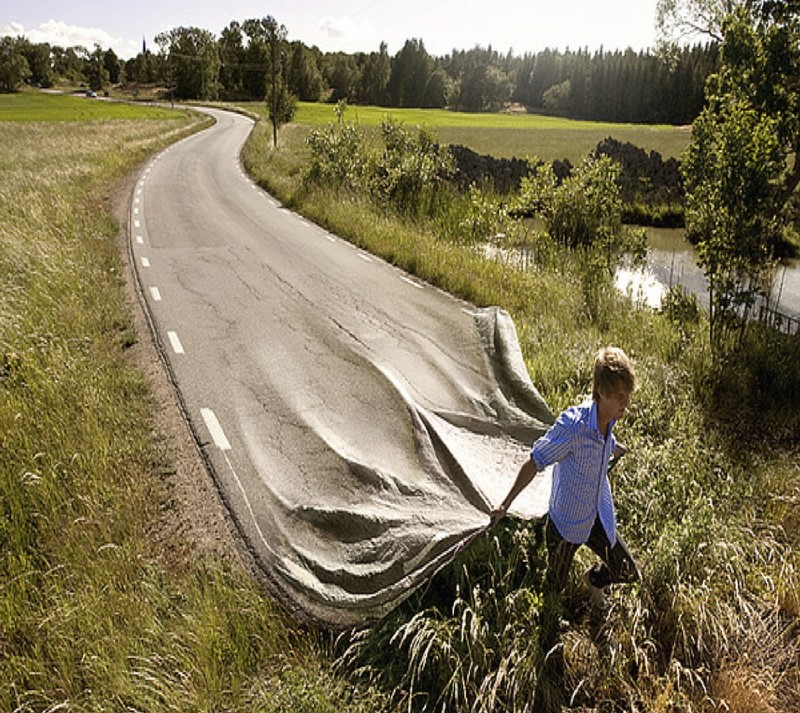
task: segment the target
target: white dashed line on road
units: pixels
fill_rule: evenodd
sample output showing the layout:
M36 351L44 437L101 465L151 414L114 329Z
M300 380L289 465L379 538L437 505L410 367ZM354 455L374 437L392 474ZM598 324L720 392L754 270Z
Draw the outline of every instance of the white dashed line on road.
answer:
M184 354L185 352L181 342L176 332L172 331L168 331L167 334L173 350L175 354Z
M149 289L152 299L157 302L162 300L160 299L162 299L160 292L158 288L152 285Z
M143 236L140 235L136 235L135 238L137 244L142 245L144 244L144 240Z
M142 258L141 256L141 264L143 268L149 268L151 265L149 258L143 256Z
M217 447L224 451L231 450L230 444L215 414L211 409L205 408L201 408L201 414L213 440Z
M419 284L411 279L405 276L401 275L400 278L403 281L420 290L424 289L423 285Z

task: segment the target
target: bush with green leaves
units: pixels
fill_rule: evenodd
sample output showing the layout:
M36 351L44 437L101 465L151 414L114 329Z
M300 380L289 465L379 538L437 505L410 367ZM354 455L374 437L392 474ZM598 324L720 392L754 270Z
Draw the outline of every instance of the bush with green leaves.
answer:
M367 150L363 131L355 125L341 121L312 131L307 140L311 151L311 158L305 179L311 183L349 190L362 190L367 186L371 170L371 160Z
M452 157L447 149L439 145L434 134L425 128L410 129L387 117L381 124L381 134L384 144L384 149L375 166L374 184L380 197L391 204L401 213L413 215L432 215L439 202L440 192L449 190L446 184L454 170Z
M547 231L555 240L571 247L593 244L598 241L609 242L622 232L621 214L622 202L617 180L620 172L619 165L608 157L598 157L589 155L571 175L560 182L550 166L541 163L533 177L524 177L521 182L520 199L523 206L541 218Z

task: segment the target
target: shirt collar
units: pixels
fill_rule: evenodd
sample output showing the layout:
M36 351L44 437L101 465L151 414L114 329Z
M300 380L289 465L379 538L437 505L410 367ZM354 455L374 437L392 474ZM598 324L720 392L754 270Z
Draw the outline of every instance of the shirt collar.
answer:
M588 414L588 424L592 432L597 433L602 437L605 438L603 434L599 432L597 413L597 402L593 399L591 399L591 405ZM609 423L609 434L610 434L617 420L613 419Z

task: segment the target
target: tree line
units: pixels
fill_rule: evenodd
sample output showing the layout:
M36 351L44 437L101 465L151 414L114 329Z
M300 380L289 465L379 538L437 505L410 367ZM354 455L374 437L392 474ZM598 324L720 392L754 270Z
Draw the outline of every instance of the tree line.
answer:
M718 68L718 45L714 42L681 47L666 60L660 54L647 51L564 50L550 49L517 55L479 46L438 57L429 54L421 39L410 39L392 56L384 42L372 53L323 52L300 41L287 41L285 28L270 17L231 22L218 36L199 27L180 27L156 36L157 52L144 46L137 56L123 62L112 49L73 47L63 48L7 36L0 40L0 89L11 92L24 83L47 87L59 80L82 83L98 91L113 83L168 86L176 99L262 101L269 95L269 88L282 89L301 101L323 101L395 107L447 108L473 112L497 111L514 102L533 111L574 118L621 122L689 124L703 108L705 79ZM270 40L268 26L274 26L277 35Z

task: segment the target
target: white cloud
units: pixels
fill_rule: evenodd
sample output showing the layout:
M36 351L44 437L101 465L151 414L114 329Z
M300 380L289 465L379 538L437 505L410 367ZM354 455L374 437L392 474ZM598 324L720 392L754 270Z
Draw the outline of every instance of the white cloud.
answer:
M326 17L320 21L317 27L318 35L318 42L323 49L347 51L362 50L375 42L377 48L375 29L367 22L357 22L348 17Z
M51 19L35 28L26 29L22 24L13 21L4 26L0 26L0 36L24 36L33 44L46 43L62 47L82 46L91 52L96 44L105 49L111 48L120 58L127 59L136 55L141 50L141 43L126 38L113 36L101 28L91 28L78 26Z

